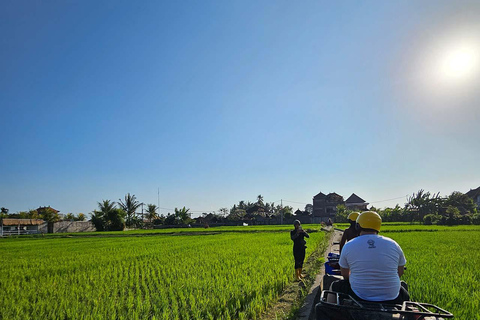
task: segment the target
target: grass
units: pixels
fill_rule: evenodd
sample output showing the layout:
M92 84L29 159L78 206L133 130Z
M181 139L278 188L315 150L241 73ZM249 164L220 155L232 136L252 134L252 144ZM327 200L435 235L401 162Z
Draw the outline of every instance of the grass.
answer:
M480 241L480 227L464 230L460 227L449 229L440 229L436 232L415 232L389 233L388 237L395 239L403 249L407 259L407 270L403 278L408 282L412 300L422 302L433 303L453 313L456 319L462 319L467 320L480 319L480 273L479 269L480 255L478 248Z
M64 238L73 237L77 238L82 237L111 237L134 236L165 235L179 235L202 234L223 233L232 232L237 233L260 232L285 232L294 229L289 225L254 225L250 226L225 226L205 228L173 228L155 229L119 231L92 232L70 233L37 234L33 235L14 235L3 238L0 238L0 241L7 241L10 239L29 239L33 238L37 239L54 238ZM305 230L321 230L321 224L304 224L303 226Z
M190 228L188 234L176 235L160 232L154 236L140 236L144 232L127 232L125 236L94 237L5 239L1 241L0 252L3 259L0 268L0 318L7 319L256 319L269 307L293 280L293 265L292 244L285 225L281 227L252 228L245 232L235 232L228 228L209 234L195 234ZM308 244L307 255L311 254L324 238L324 232L312 232Z
M293 281L293 265L292 244L288 232L291 226L250 226L246 227L232 227L168 229L99 233L90 233L36 237L15 237L0 239L0 319L260 319L292 319L311 281L320 268L322 247L325 239L323 232L311 232L308 242L306 270L308 275L305 290ZM455 319L465 320L480 319L480 274L478 266L480 262L480 226L431 226L385 223L381 233L396 240L403 247L407 260L407 270L403 278L409 283L412 300L433 303L455 314ZM319 225L304 225L305 229L319 231Z

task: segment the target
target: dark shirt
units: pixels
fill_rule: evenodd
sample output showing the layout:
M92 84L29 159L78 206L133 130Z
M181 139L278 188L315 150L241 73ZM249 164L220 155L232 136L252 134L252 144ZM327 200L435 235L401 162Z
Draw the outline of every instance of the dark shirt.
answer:
M341 252L345 243L355 238L359 235L359 233L354 226L351 225L351 226L344 231L342 238L340 242L340 252Z
M291 231L291 239L293 240L294 244L294 248L301 248L305 247L306 243L306 242L304 238L309 238L308 232L304 231L297 234L297 230L295 229Z

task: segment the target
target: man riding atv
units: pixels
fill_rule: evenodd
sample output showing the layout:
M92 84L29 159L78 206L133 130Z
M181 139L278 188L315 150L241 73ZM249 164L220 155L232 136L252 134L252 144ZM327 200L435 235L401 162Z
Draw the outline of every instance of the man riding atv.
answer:
M359 232L359 236L351 240L344 245L341 252L339 263L344 280L334 281L331 286L331 291L344 293L349 295L359 301L365 301L402 304L402 301L409 301L409 295L407 291L401 284L400 278L403 274L406 260L402 250L398 244L392 239L378 235L382 223L381 218L376 212L371 211L367 211L360 214L356 220L356 225Z
M353 212L349 214L347 218L350 224L350 225L343 233L343 235L340 242L340 254L342 250L345 243L355 238L359 235L359 232L356 227L356 220L360 213L358 212Z

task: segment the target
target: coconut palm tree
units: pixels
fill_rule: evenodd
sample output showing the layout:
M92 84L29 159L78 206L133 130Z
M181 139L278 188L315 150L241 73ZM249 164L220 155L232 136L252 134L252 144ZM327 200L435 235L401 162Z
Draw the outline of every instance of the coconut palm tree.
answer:
M151 221L158 218L158 214L157 211L158 207L154 204L147 204L146 215L146 216L150 223L153 222Z
M177 221L178 219L181 224L185 224L189 223L190 219L190 215L189 210L191 209L186 209L184 205L184 207L180 209L175 208L175 215Z
M264 197L262 195L258 195L257 198L257 203L258 205L262 205L263 207L264 203L263 204Z
M94 225L98 231L118 231L123 230L125 226L124 221L125 212L121 209L117 208L115 202L108 200L103 200L102 202L98 202L98 206L99 210L94 210L91 215L91 220Z
M129 193L125 196L124 203L120 198L118 204L122 210L123 209L126 213L126 224L127 226L131 226L135 224L135 215L136 211L141 205L141 203L137 200L135 195L130 195L130 193Z

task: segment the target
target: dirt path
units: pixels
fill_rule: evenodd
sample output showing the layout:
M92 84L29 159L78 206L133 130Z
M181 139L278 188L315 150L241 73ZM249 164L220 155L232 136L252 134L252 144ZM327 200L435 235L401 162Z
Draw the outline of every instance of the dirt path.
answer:
M314 309L315 305L319 300L321 291L323 290L322 286L323 278L325 271L323 262L320 269L319 269L314 282L310 289L308 294L303 304L298 313L297 320L309 320L314 319ZM339 229L333 229L333 231L330 235L328 246L323 254L323 261L327 261L327 256L329 252L339 253L339 244L343 234L343 231Z
M306 320L313 316L312 310L320 295L322 289L321 285L324 273L324 263L329 252L339 252L339 244L343 231L335 230L331 228L326 230L326 238L316 251L309 256L305 264L305 268L306 276L303 282L293 282L287 286L274 305L269 308L267 312L261 316L260 320L275 319L289 319Z

